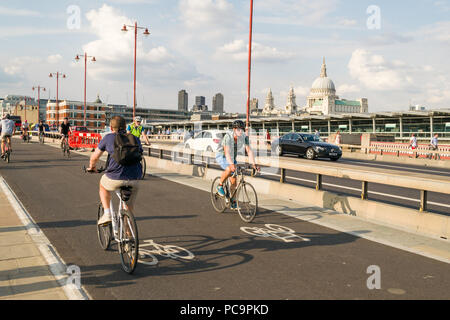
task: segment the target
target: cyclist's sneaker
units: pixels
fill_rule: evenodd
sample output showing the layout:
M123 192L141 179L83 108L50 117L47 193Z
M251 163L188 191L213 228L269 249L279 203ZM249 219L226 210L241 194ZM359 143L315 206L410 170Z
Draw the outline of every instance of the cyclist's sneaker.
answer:
M107 213L103 214L101 218L98 221L98 225L106 225L110 223L111 223L111 214L105 214Z
M2 155L1 153L1 158L2 160L5 156L4 152Z
M237 202L234 200L232 200L231 205L231 209L235 210L235 209L239 208L237 206Z
M225 192L223 186L219 185L217 187L217 191L220 196L223 197L225 196Z

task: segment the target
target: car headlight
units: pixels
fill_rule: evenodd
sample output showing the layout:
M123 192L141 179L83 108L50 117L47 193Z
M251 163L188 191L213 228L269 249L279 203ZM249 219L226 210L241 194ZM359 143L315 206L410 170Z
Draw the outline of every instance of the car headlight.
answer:
M315 149L316 151L321 152L327 150L325 148L318 146L316 146Z

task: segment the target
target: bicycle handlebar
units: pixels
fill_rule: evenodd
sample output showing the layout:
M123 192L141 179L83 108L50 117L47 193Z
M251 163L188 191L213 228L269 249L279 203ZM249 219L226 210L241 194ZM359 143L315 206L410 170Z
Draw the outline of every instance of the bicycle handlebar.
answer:
M259 171L259 170L254 169L253 166L249 165L235 165L236 169L236 170L232 175L232 177L234 177L240 174L243 174L243 172L249 169L251 169L251 171L250 175L253 177L257 175Z
M83 171L86 173L100 173L106 170L104 167L99 167L101 168L94 170L96 171L92 170L87 170L86 166L83 166Z

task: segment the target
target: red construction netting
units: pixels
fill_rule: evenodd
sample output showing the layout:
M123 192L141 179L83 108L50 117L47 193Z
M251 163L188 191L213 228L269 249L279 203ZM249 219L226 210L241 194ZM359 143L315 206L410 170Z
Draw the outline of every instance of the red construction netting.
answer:
M102 138L100 134L98 133L86 133L77 132L69 134L69 146L72 148L96 148L98 144Z

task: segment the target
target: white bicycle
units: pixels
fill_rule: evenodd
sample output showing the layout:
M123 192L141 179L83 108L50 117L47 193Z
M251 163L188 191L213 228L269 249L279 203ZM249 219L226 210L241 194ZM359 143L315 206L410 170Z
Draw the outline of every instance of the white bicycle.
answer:
M112 223L105 225L97 225L97 232L100 245L104 251L108 249L112 241L116 241L118 244L119 254L123 270L129 274L133 273L137 265L139 252L139 244L138 231L134 215L126 204L129 200L133 191L131 186L123 186L116 190L115 193L119 199L119 206L117 211L114 210L112 199L110 205L112 219ZM97 223L104 213L104 209L100 201L98 208L97 217ZM95 171L87 171L84 166L84 172L95 173L100 173L106 170L102 168Z

